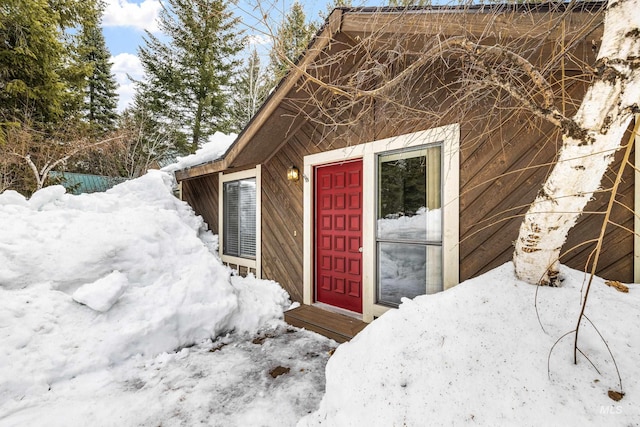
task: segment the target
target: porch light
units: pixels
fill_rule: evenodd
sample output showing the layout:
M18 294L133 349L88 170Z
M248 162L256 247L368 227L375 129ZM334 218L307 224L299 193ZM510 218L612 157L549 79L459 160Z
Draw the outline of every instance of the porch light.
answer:
M292 166L288 168L287 173L287 178L290 182L291 181L295 182L299 180L299 169L294 166Z

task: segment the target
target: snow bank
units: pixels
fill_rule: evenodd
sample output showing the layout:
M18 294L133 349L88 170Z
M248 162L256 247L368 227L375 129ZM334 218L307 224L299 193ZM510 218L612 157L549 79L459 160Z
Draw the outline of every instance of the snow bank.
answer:
M213 161L221 157L235 140L237 138L237 134L231 134L227 135L221 132L217 132L210 137L208 142L198 149L195 154L190 155L183 157L179 157L177 162L169 165L163 168L162 171L172 172L178 170Z
M640 381L640 288L634 284L627 295L606 286L600 278L594 282L587 314L603 335L616 358L626 396L618 403L608 397L608 389L619 390L616 370L604 343L589 324L583 323L579 346L599 370L594 369L582 355L577 366L572 363L572 336L566 337L551 351L555 341L567 332L575 329L585 275L574 270L562 269L566 279L562 288L538 288L537 302L543 329L537 319L534 305L536 288L515 279L511 263L442 293L404 301L398 310L392 310L376 320L349 343L340 346L328 363L326 393L317 412L301 420L299 426L325 425L329 426L456 425L554 425L573 426L596 425L635 425L640 418Z
M189 206L171 195L172 177L165 172L153 171L141 178L123 183L104 193L69 195L59 186L48 187L34 194L30 201L11 191L0 194L0 361L0 402L46 391L52 383L119 363L137 354L151 356L180 348L233 329L247 331L270 319L282 317L282 308L288 305L288 294L274 284L239 278L230 283L230 272L212 252L217 242L205 228L201 218L195 216ZM259 296L262 306L259 311L251 300L257 297L252 292Z
M273 281L256 279L252 274L246 277L236 276L231 276L231 283L237 293L239 303L238 308L233 314L229 321L230 328L239 333L250 333L266 326L274 319L282 319L284 310L288 309L291 305L288 293L277 283Z

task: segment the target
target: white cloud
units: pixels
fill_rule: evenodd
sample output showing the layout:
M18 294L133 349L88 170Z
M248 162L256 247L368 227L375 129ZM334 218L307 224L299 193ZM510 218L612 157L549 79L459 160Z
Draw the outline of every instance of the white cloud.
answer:
M135 84L130 81L128 76L130 76L134 79L139 80L143 78L144 72L142 65L139 59L136 55L128 53L122 53L115 56L111 57L112 66L111 70L114 75L119 86L118 91L119 96L118 111L124 110L131 103L135 90Z
M159 0L145 0L138 4L125 0L106 0L106 8L103 17L103 26L123 26L134 27L141 30L145 29L154 32L158 31L157 20L158 15L161 9L161 4Z
M259 46L270 45L272 44L272 38L265 35L255 34L253 35L249 35L248 38L248 43L251 45L255 45Z

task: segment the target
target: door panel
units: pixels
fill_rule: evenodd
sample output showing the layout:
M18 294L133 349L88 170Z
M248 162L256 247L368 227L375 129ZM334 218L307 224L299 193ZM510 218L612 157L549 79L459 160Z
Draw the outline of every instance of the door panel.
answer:
M315 168L315 269L316 301L357 312L362 314L362 160L348 162Z

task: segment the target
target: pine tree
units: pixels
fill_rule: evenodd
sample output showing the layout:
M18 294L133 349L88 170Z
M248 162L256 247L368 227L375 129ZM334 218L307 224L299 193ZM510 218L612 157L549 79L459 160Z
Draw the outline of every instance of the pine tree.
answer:
M84 103L83 110L85 118L97 132L103 133L114 129L118 118L117 109L118 96L116 78L111 72L110 54L106 46L104 37L101 28L96 25L85 25L80 35L80 55L83 62L91 66L91 72L86 81L86 86L84 90Z
M170 39L164 42L147 31L144 41L145 45L138 51L145 73L145 81L139 82L137 92L144 99L148 110L153 113L157 122L172 123L182 129L180 137L175 140L180 152L193 152L216 131L223 130L229 121L228 104L231 79L238 63L235 57L242 47L242 40L236 27L238 21L228 9L229 2L224 0L166 0L159 18L161 31Z
M241 131L260 107L268 94L270 82L264 70L261 68L260 59L255 48L253 48L250 55L246 60L246 65L240 74L240 78L235 85L234 96L232 101L230 130L237 132Z
M36 120L51 120L62 115L62 106L65 90L65 83L59 74L63 64L64 46L61 39L58 14L51 8L46 0L35 0L28 2L20 0L7 0L0 9L0 122L4 124L19 121L26 116Z
M3 130L8 125L16 126L25 121L40 124L50 124L74 114L75 99L78 95L80 86L87 68L77 61L74 55L75 48L72 37L67 30L97 19L100 11L96 0L89 0L81 2L74 0L4 0L0 9L0 142L5 134Z
M298 1L295 1L290 10L285 16L283 22L277 29L273 47L270 56L271 57L270 70L276 83L280 80L287 74L290 67L298 58L306 48L317 30L317 24L307 22L303 7Z

